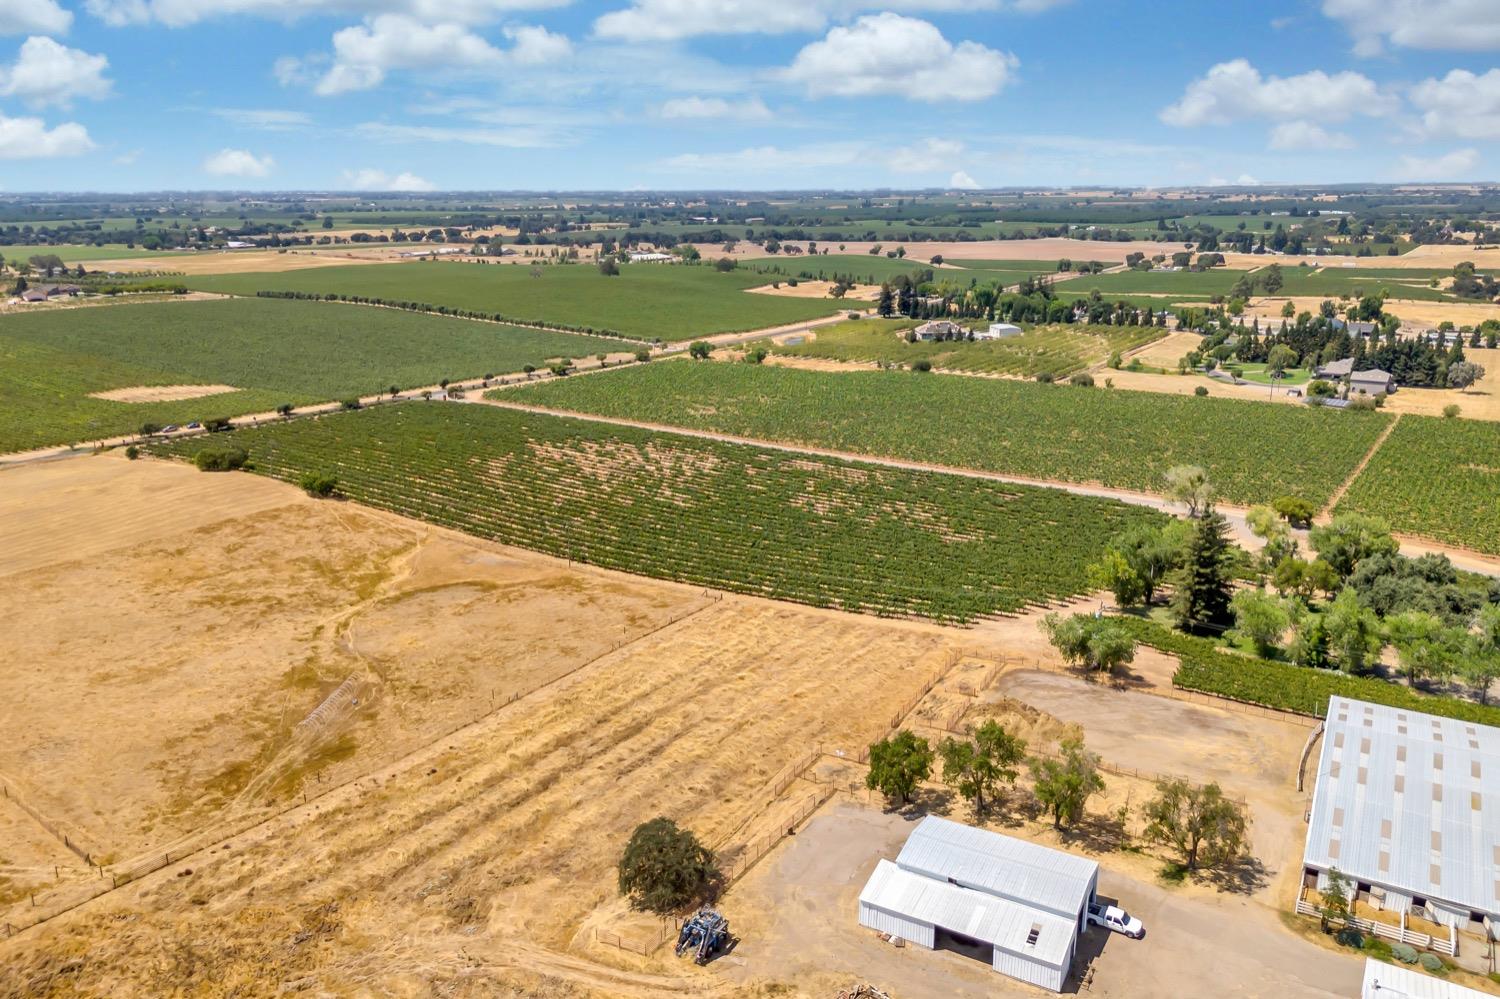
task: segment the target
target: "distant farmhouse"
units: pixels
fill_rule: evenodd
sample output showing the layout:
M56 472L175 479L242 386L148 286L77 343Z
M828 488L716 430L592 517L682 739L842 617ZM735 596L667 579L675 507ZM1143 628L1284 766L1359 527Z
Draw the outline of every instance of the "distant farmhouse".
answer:
M947 320L936 320L924 323L916 328L915 334L918 341L928 342L968 339L969 331L958 324Z

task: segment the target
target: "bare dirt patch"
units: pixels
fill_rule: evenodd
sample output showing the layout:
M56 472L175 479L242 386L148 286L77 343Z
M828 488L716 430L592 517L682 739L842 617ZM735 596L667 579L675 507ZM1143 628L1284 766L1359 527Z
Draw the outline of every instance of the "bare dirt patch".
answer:
M239 390L234 386L219 384L200 385L134 386L93 393L89 397L103 400L128 403L146 403L190 400Z
M833 282L809 280L799 280L798 284L794 286L784 282L745 289L751 293L793 298L814 299L833 298L831 292L835 286ZM848 300L867 301L874 301L879 298L880 290L878 286L861 286L847 291L843 298Z

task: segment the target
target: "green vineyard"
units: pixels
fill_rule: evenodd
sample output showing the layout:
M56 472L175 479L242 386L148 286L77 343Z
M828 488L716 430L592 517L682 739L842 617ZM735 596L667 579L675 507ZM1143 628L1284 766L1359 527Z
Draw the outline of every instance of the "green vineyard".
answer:
M828 373L741 364L675 363L652 365L506 392L502 398L548 407L1035 478L1159 492L1166 469L1186 463L1206 467L1223 500L1237 504L1261 503L1290 492L1322 505L1359 464L1390 419L1383 414L1347 412L1256 402L901 372Z
M295 483L307 471L337 476L339 492L353 500L493 540L619 570L743 593L888 616L916 616L958 624L1085 592L1085 568L1108 539L1127 527L1162 518L1146 509L1039 488L1006 486L969 478L804 458L768 450L476 405L414 403L241 430L227 436L187 440L157 447L158 453L187 457L230 441L246 449L257 471Z
M1340 502L1338 510L1374 514L1386 520L1394 530L1484 552L1500 554L1500 430L1491 422L1405 415Z
M971 342L906 342L900 331L915 327L914 321L857 320L822 328L803 343L773 348L775 354L867 363L881 362L908 366L925 359L936 369L983 374L1033 377L1044 372L1058 379L1106 361L1113 352L1136 349L1164 336L1166 330L1137 327L1097 326L1042 326L1007 339Z

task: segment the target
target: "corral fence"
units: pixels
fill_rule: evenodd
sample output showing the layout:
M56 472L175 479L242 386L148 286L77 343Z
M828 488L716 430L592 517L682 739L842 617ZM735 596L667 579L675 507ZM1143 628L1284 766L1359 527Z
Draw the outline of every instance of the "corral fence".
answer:
M1396 926L1376 920L1371 920L1352 915L1347 918L1348 925L1360 931L1423 950L1427 950L1453 957L1457 950L1457 934L1453 927L1449 926L1449 938L1444 938L1408 929L1406 925L1407 913L1401 912L1401 924ZM1305 897L1305 887L1296 902L1297 914L1322 918L1321 910Z
M65 847L91 867L97 866L90 852L59 824L48 819L26 801L17 787L13 787L9 782L0 781L0 796L16 805Z
M668 941L676 938L684 921L682 916L662 917L657 929L643 939L627 939L614 932L596 928L593 936L599 943L643 956L648 956Z

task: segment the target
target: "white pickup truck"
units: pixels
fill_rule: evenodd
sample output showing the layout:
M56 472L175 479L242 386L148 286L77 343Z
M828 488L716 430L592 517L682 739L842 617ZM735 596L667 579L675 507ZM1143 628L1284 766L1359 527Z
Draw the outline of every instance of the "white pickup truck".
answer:
M1139 918L1133 917L1123 910L1115 906L1108 906L1092 902L1088 906L1087 918L1090 923L1138 940L1144 936L1144 926Z

